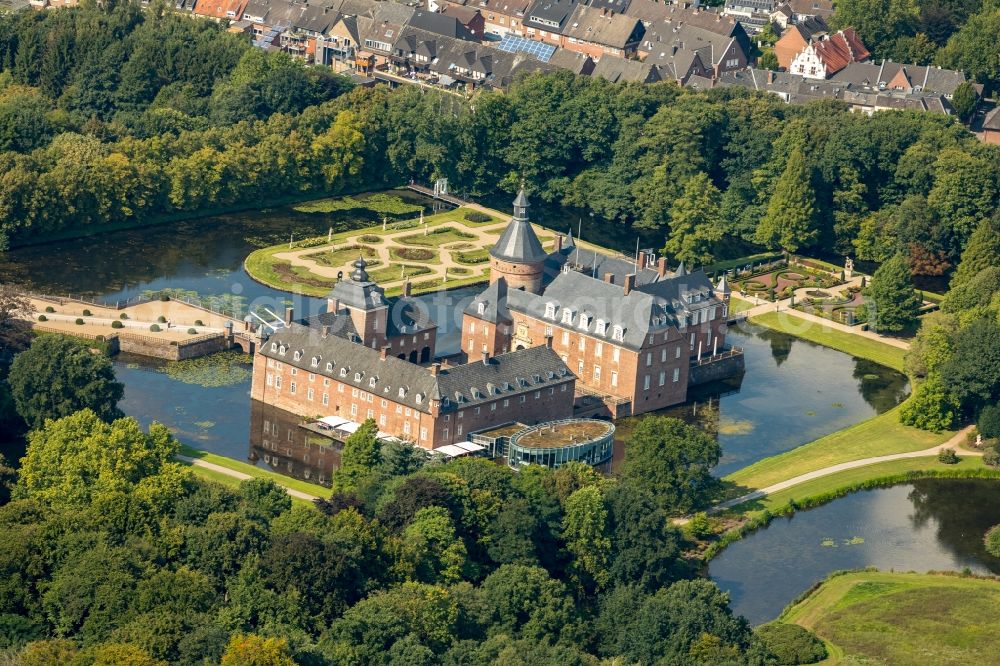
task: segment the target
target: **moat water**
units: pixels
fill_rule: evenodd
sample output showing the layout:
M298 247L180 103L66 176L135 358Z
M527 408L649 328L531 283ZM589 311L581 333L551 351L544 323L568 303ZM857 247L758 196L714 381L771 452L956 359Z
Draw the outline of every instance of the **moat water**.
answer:
M757 624L772 620L800 594L835 571L871 567L886 571L961 571L967 568L971 573L1000 575L1000 559L985 552L982 535L993 525L1000 523L1000 482L980 479L925 479L889 488L861 491L786 518L776 519L768 526L731 545L709 563L709 575L731 598L732 609Z

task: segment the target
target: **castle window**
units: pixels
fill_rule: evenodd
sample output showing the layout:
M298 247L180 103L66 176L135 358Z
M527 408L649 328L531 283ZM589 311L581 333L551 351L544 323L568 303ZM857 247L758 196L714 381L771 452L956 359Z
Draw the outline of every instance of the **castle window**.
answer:
M581 314L579 322L579 327L585 329L589 328L591 319L590 315L585 314Z
M422 395L418 393L415 397L415 400L417 404L421 404L422 402Z
M569 309L564 309L563 314L562 320L564 324L572 324L573 315L572 311Z
M545 318L555 319L556 305L552 302L547 302L545 308Z
M341 377L346 377L348 373L348 367L347 369L346 367L341 369L340 374Z
M361 381L362 377L362 373L360 372L356 372L354 377L355 381Z
M333 364L332 362L328 362L326 365L326 371L328 372L332 372L333 370Z
M405 397L406 393L406 391L405 387L400 387L398 391L398 396L401 398Z
M377 382L377 378L376 377L372 377L371 379L370 377L369 384L372 388L373 387L375 386Z
M595 326L595 333L598 335L606 335L606 322L602 319L597 319Z
M279 348L279 354L283 355L286 353L286 349L284 345L281 345Z
M298 361L299 360L300 360L302 355L301 352L297 351L294 354L294 360Z
M271 347L271 351L277 351L277 345L276 343L272 343Z
M623 341L623 328L617 325L613 327L612 338L617 341Z
M315 356L313 356L311 362L311 367L318 367L319 363L319 357Z
M485 314L486 305L483 301L478 304L478 314L482 315Z

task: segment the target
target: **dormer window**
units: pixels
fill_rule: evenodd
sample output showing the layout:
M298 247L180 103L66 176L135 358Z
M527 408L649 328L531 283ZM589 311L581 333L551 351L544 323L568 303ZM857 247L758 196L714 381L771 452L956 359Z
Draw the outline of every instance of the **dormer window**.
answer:
M486 304L483 302L479 302L477 308L478 314L483 315L485 314Z
M599 335L606 335L606 322L602 319L597 319L595 326L595 333Z
M555 319L556 307L555 303L551 302L547 302L545 308L545 317L551 319Z
M562 322L565 324L572 324L573 314L571 310L567 308L568 309L564 309L563 314Z
M533 375L533 379L535 383L540 383L541 381L541 375L536 373L536 374Z
M318 356L314 356L311 360L311 367L315 367L314 368L319 366L319 360L320 360Z
M346 367L341 369L340 374L341 377L347 377L348 373L348 367L347 369Z
M591 319L591 316L587 314L581 314L579 322L579 327L583 329L589 328Z
M616 325L613 327L612 338L617 341L623 341L623 327Z
M277 343L272 343L271 346L271 350L272 352L277 351L278 348Z
M281 345L278 350L280 355L285 355L286 351L286 347L283 345Z
M375 377L371 377L369 381L369 386L371 387L375 387L377 382L377 378Z
M406 388L404 387L400 387L398 391L398 397L400 398L404 398L406 394Z
M354 378L355 381L358 382L362 380L363 375L364 374L360 372L356 372Z
M328 372L332 372L333 370L333 364L332 362L328 362L326 365L326 371Z
M301 352L297 351L295 352L294 353L294 360L296 361L300 360L302 355Z
M421 404L422 402L422 394L418 394L420 393L416 394L415 399L416 404Z

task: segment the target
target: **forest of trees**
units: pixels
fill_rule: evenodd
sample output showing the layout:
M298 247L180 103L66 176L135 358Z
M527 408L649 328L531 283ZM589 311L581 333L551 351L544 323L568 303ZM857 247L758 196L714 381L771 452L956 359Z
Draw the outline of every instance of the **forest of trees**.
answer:
M563 73L526 77L505 92L480 92L470 100L410 87L351 90L347 79L248 46L213 25L121 6L112 11L74 10L0 18L0 148L0 222L0 236L14 241L92 225L149 221L160 217L297 196L382 187L447 175L455 189L479 196L513 189L523 179L537 198L590 210L612 223L661 231L672 257L703 262L710 260L715 240L725 235L791 251L823 250L880 262L904 252L915 274L941 274L956 264L969 236L1000 202L1000 147L983 145L953 118L931 114L884 112L871 117L850 113L839 102L787 107L779 98L731 88L695 93L672 84L624 85Z

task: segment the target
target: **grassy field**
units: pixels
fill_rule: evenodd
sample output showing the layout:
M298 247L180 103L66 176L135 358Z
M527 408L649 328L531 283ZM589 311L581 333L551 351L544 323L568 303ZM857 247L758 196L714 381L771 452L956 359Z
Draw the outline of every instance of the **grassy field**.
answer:
M958 474L979 470L987 469L980 456L964 455L960 454L960 462L953 465L947 465L938 461L937 456L931 456L903 459L873 464L832 474L797 485L736 507L734 511L748 511L752 513L765 509L773 513L793 500L801 504L812 498L843 489L857 486L869 481L912 472L953 473Z
M853 460L890 454L922 450L943 443L953 436L954 432L933 433L902 425L899 421L899 406L873 418L836 432L782 454L767 458L727 476L724 480L748 489L762 488L798 475L832 465Z
M428 231L427 235L421 234L423 233L404 236L397 238L397 242L406 245L412 245L426 247L438 247L442 245L462 241L466 241L476 238L472 235L461 231L452 227L438 227Z
M181 445L181 455L206 461L239 472L247 474L256 478L269 479L281 486L319 497L328 497L331 492L329 488L272 472L255 466L184 445ZM232 487L239 487L239 480L214 471L191 466L198 475L218 481Z
M793 316L770 312L750 318L751 322L838 350L859 357L868 359L901 372L904 370L904 358L906 350L871 339L836 330L797 318Z
M731 295L730 300L730 313L737 313L746 311L756 306L753 302L740 298L739 296Z
M1000 582L986 579L930 574L872 572L865 571L833 576L806 598L785 611L779 619L784 622L797 623L814 631L827 642L831 655L826 664L948 664L958 666L1000 663L1000 616L995 612L1000 606Z

